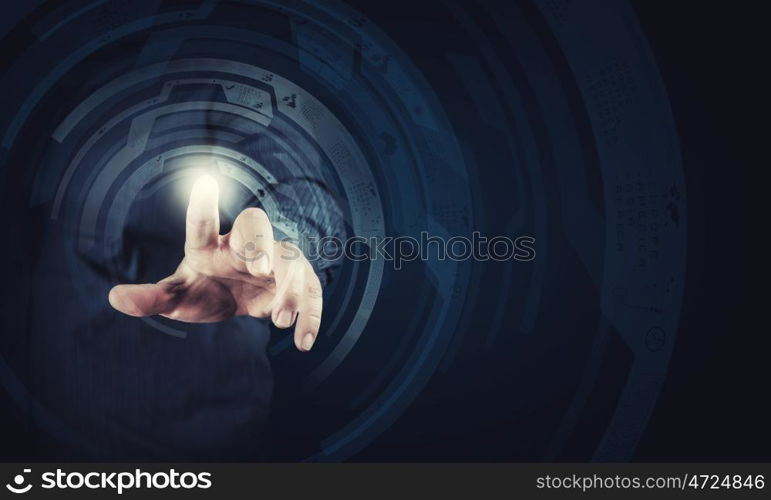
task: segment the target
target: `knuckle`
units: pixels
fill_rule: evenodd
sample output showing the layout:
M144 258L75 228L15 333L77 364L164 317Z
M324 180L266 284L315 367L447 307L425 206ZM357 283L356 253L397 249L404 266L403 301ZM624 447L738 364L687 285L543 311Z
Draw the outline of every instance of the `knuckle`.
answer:
M308 322L312 325L315 325L320 324L322 317L321 311L319 310L317 311L307 311L304 313Z
M234 222L233 226L245 230L250 231L255 230L265 232L272 229L268 215L262 209L255 207L250 207L241 211Z
M282 302L285 304L297 305L300 300L300 295L294 290L289 290L282 296Z
M320 284L316 283L312 283L307 286L307 294L310 298L317 299L321 298L323 293Z
M245 209L240 213L238 217L241 218L241 217L259 221L267 221L269 220L268 216L266 212L260 208L256 207L250 207Z
M187 225L194 230L200 230L207 229L215 224L215 220L211 217L198 215L194 215L186 221Z
M301 257L302 253L299 248L296 244L289 240L282 240L275 243L280 246L280 248L285 255L281 256L287 260L294 260L296 259L298 252Z

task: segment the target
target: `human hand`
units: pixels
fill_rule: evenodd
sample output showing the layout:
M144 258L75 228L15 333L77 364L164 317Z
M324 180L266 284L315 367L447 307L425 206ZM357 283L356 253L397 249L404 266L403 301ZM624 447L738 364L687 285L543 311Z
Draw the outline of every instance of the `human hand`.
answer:
M124 314L139 317L158 315L185 322L215 322L239 315L247 315L259 318L270 318L278 328L288 328L295 323L294 343L301 352L310 350L319 331L322 311L322 286L312 267L298 247L288 242L274 241L272 227L265 212L258 208L247 208L238 215L229 234L219 235L218 186L214 178L204 175L193 186L187 211L185 255L177 269L172 275L154 284L116 285L109 293L109 304Z

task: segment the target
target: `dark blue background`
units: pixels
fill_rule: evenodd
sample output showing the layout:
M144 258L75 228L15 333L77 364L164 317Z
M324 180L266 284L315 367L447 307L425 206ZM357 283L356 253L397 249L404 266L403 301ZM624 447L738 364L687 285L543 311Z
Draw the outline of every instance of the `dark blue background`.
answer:
M699 2L638 2L632 2L653 50L668 93L680 141L688 196L688 262L680 327L663 391L633 458L648 461L769 460L770 431L767 398L769 332L763 321L767 292L756 272L757 243L766 232L764 194L754 175L762 169L760 91L756 76L764 58L757 15L743 8ZM550 432L554 416L570 396L571 386L559 377L570 372L599 318L599 294L574 257L565 252L558 267L549 268L549 278L562 284L549 289L550 304L563 304L553 316L539 317L539 328L549 330L570 321L576 332L575 345L555 346L533 340L505 339L493 351L476 348L486 310L478 305L480 321L463 324L467 342L458 346L453 361L431 380L404 415L353 459L365 461L478 461L539 460L544 456L539 437ZM463 46L458 27L437 1L348 2L378 25L416 63L450 114L458 135L480 145L485 139L474 135L475 122L464 122L464 93L435 54L455 45ZM589 460L620 392L628 355L619 339L610 339L608 355L600 369L606 380L592 395L592 408L579 418L576 429L554 459ZM299 362L295 358L277 367L273 459L294 460L314 452L321 430L310 425L306 435L298 431L297 384L290 371ZM0 420L3 442L0 458L13 461L51 458L50 454L29 453L26 443L40 437L4 392L0 391ZM492 161L479 164L479 180L490 198L477 201L491 212L508 210L507 191L497 187L504 166ZM324 404L324 418L346 417L347 405L331 392L318 395L313 404ZM556 368L554 379L536 382L521 379L531 363L533 367L548 363ZM516 2L536 32L545 33L544 20L528 1ZM483 297L495 298L495 289L484 289L486 283L494 284L497 269L489 266L480 277ZM413 287L420 274L393 275L388 287ZM4 43L25 45L26 28L22 23L8 34ZM376 319L385 333L390 323L399 326L399 312ZM528 357L515 367L510 352L515 348L527 349ZM525 411L511 396L530 397Z

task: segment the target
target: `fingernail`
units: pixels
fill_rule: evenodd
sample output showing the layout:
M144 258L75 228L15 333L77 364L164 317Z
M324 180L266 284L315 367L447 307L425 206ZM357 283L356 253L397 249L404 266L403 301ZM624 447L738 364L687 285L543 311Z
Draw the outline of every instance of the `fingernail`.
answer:
M266 275L270 273L270 267L268 254L263 254L258 256L252 264L254 273Z
M287 309L283 309L285 310L280 311L276 318L275 325L280 328L287 328L292 325L293 316L293 312Z
M305 351L310 351L314 343L315 339L314 335L310 333L306 333L302 341L302 349Z

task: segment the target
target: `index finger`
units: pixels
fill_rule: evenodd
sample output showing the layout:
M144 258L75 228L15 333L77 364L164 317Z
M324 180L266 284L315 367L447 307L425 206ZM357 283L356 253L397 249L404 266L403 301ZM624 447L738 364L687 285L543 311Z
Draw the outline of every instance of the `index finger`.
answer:
M216 244L219 233L219 225L218 202L219 190L216 180L208 175L203 175L196 180L191 192L186 221L186 236L185 249L202 249Z

